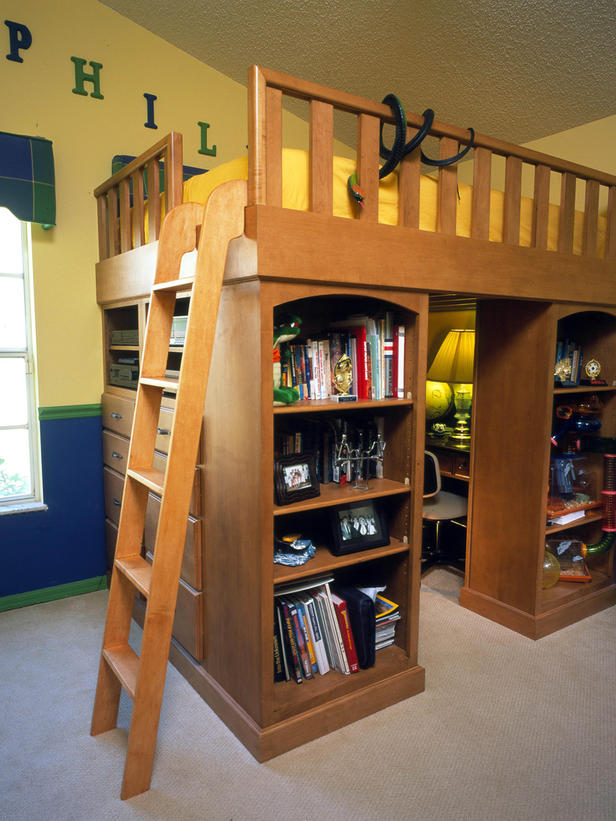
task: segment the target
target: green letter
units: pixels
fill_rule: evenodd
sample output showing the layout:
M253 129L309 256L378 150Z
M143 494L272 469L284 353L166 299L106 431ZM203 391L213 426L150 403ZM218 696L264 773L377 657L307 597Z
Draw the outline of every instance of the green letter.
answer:
M197 122L201 130L201 147L197 152L209 156L216 156L216 150L217 146L215 145L211 148L207 148L207 130L210 124L202 122Z
M71 57L71 61L75 64L75 88L72 89L72 92L79 95L87 96L87 92L84 88L84 82L88 81L93 83L94 91L89 95L99 100L104 98L100 91L100 70L103 67L101 63L93 62L89 63L93 70L91 74L87 74L83 69L87 61L81 58Z

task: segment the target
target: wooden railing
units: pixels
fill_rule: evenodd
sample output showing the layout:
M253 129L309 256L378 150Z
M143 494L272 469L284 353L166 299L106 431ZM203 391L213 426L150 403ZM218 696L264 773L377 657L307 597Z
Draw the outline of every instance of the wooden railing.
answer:
M146 202L147 206L148 243L159 238L161 223L161 188L164 189L165 210L169 210L182 202L182 134L171 132L166 137L116 173L93 191L97 200L99 247L100 261L142 245L146 243ZM144 176L147 180L147 196L145 192Z
M378 218L379 129L381 120L393 124L392 114L388 106L253 65L249 74L249 155L248 204L282 206L282 115L283 95L308 101L310 113L309 165L310 171L309 210L331 215L333 206L332 174L335 109L357 116L357 153L358 179L367 196L363 208L356 213L358 219L376 222ZM561 175L561 187L557 251L572 254L577 181L585 183L583 222L582 255L616 258L616 177L611 175L479 134L475 134L473 154L473 180L471 237L485 240L489 239L492 160L494 156L505 158L503 242L520 245L520 211L524 165L532 166L534 170L532 245L540 249L548 248L548 218L552 175ZM399 225L418 228L420 211L420 151L415 151L402 160L399 176ZM455 235L457 203L457 167L453 165L438 170L439 185L437 231ZM439 139L439 157L455 155L469 140L468 130L434 120L430 135ZM599 255L597 239L600 193L607 188L606 236L604 248ZM407 114L408 140L423 123L422 116Z

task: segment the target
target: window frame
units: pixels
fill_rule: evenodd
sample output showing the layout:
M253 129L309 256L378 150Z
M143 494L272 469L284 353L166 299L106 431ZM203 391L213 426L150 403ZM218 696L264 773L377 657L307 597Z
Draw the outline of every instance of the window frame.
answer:
M36 371L36 345L33 286L31 223L18 220L20 225L22 269L21 273L15 273L0 271L0 277L4 278L21 279L23 283L25 326L25 347L0 348L0 359L23 359L25 368L27 411L27 425L11 425L3 427L2 430L27 430L29 446L31 493L0 497L0 515L43 507L42 471Z

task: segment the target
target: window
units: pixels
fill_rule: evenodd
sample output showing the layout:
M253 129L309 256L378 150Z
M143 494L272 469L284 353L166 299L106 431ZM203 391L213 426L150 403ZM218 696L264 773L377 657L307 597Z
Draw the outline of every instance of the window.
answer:
M0 208L0 476L0 513L41 500L41 490L38 429L36 410L34 372L34 345L31 316L30 224L20 222L7 208Z

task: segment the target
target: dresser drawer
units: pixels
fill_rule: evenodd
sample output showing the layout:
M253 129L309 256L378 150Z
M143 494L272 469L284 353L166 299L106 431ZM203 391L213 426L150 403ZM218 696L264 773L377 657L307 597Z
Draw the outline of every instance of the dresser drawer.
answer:
M103 473L104 495L105 513L106 517L112 522L117 525L119 522L122 497L124 486L124 477L107 467L103 467Z
M118 529L116 524L107 519L105 520L106 543L106 566L108 570L111 570L114 560Z
M195 475L191 497L189 508L189 513L194 516L199 516L201 511L201 469L195 466ZM168 458L166 454L155 451L152 466L154 469L166 472Z
M169 446L173 421L173 411L165 408L161 408L158 422L157 435L155 443L155 449L163 454L167 454L169 450Z
M204 653L203 593L194 589L191 585L180 579L178 590L172 636L198 661L202 661ZM148 552L145 559L151 563L153 559L152 552Z
M135 404L134 400L128 399L105 392L102 396L102 424L103 428L107 428L125 437L130 438Z
M108 430L103 430L102 439L103 463L125 476L129 447L129 439L123 437Z
M181 571L181 577L198 590L202 590L202 560L201 537L201 521L190 515L188 518ZM151 492L148 496L144 533L144 543L146 550L152 553L154 549L157 525L160 512L161 498Z

